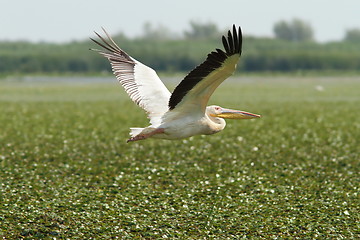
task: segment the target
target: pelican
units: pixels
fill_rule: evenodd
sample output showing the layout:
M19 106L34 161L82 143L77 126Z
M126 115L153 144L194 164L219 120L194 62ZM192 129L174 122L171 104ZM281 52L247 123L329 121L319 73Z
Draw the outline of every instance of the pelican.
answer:
M153 69L141 63L129 55L118 46L103 27L106 38L95 32L100 40L90 39L104 49L101 50L93 49L109 60L114 74L129 96L138 106L145 110L150 120L150 126L143 128L130 128L130 137L126 142L130 142L152 138L167 139L171 140L176 139L181 139L196 135L208 135L217 133L224 129L226 124L225 119L246 119L259 118L259 115L243 111L223 108L219 106L207 106L209 99L217 87L226 79L234 73L242 51L242 34L240 26L237 31L235 24L233 30L228 32L228 36L223 36L222 41L225 51L217 49L209 54L204 62L199 65L189 73L178 85L171 94Z

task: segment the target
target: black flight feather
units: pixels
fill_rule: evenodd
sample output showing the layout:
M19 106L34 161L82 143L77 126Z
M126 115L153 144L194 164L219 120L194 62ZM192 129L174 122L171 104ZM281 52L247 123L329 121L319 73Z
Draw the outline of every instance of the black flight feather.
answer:
M227 39L224 35L222 38L222 41L225 51L218 49L208 54L207 59L203 63L198 66L187 75L174 90L169 101L169 109L171 110L175 108L178 103L180 103L184 96L198 83L213 71L220 67L225 61L229 57L235 54L241 54L242 42L242 34L240 26L237 32L235 25L233 25L233 33L229 30Z
M134 60L130 58L130 56L120 49L118 46L104 28L102 28L108 39L109 40L107 40L101 36L101 35L96 32L93 32L101 39L102 43L92 38L90 38L91 40L108 51L109 52L105 52L100 50L94 49L90 49L98 52L107 58L112 61L119 62L125 62L134 64Z

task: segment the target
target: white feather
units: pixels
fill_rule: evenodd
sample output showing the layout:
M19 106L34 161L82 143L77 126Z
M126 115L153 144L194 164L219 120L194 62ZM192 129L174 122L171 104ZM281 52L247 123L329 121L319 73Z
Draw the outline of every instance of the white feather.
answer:
M124 51L118 47L118 46L112 39L108 33L104 29L104 31L108 38L107 40L98 34L96 33L103 42L103 44L93 39L92 40L104 48L106 51L96 50L102 55L108 59L112 67L114 73L119 82L124 88L127 93L132 100L147 112L151 125L156 126L160 125L162 116L168 111L168 104L171 94L153 69L143 64L130 56Z
M136 83L137 89L139 96L139 106L143 108L147 112L150 119L150 123L154 126L160 125L161 121L161 117L169 110L168 105L169 100L171 95L170 93L153 69L139 62L134 59L135 63L134 70L134 82Z
M130 128L130 135L131 137L135 137L136 136L142 132L144 128Z

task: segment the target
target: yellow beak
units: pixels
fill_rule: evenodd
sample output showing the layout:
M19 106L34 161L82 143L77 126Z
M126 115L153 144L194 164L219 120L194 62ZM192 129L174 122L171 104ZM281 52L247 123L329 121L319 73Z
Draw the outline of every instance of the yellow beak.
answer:
M259 115L243 111L228 109L222 108L222 112L220 114L216 114L213 116L227 119L246 119L259 118L262 116L260 115Z

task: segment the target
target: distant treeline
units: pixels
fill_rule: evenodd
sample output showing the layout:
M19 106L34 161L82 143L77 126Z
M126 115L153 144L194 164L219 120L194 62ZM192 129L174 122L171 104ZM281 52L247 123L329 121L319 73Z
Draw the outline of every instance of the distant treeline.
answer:
M239 64L239 70L247 72L257 72L268 71L287 72L303 70L328 71L326 70L360 71L360 42L354 41L343 41L327 43L317 43L313 41L295 42L271 38L245 37L243 43L243 55ZM90 73L110 71L109 63L95 52L89 50L89 48L99 48L89 40L87 40L62 44L18 42L0 42L0 75L30 73ZM222 48L221 38L219 34L210 38L183 37L179 38L159 38L141 37L134 39L128 38L122 34L113 37L121 48L135 58L159 71L171 72L188 71L203 61L208 53L216 48Z

